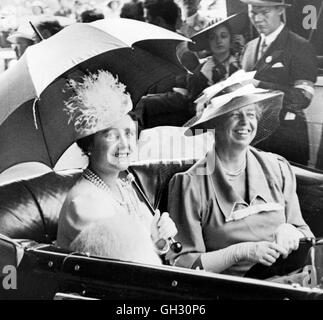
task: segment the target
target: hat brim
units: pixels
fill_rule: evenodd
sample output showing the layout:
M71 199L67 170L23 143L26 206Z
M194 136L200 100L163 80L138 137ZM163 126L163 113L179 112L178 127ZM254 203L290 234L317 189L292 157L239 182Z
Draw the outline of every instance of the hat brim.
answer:
M16 32L11 35L7 37L7 41L14 44L15 43L17 43L17 40L21 38L28 40L32 42L34 41L31 35L29 35L24 33L18 32Z
M283 96L283 92L279 91L274 91L266 93L254 93L234 98L219 108L215 109L212 113L212 106L210 112L204 112L201 117L184 132L185 136L192 136L202 134L207 129L211 130L215 128L215 119L228 113L234 111L252 104L258 104L262 112L261 117L258 122L258 128L256 137L253 142L253 145L268 137L279 125L279 116L282 106Z
M230 25L232 32L232 34L237 34L241 33L244 28L248 25L248 17L247 13L243 12L236 14L230 16L223 20L217 22L206 28L194 35L191 39L194 42L188 44L190 50L195 51L199 51L204 50L209 48L209 44L208 35L209 31L225 23Z
M252 0L239 0L242 2L246 4L249 4L255 6L283 6L287 7L292 5L291 4L281 3L270 1Z

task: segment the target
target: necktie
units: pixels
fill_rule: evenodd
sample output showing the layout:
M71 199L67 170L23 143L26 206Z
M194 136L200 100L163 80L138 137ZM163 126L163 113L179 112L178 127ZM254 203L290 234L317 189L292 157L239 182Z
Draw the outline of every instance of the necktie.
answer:
M258 60L261 59L261 58L264 54L267 49L268 46L267 45L265 39L263 39L261 44L260 47L259 51Z
M218 62L212 69L212 82L215 83L219 82L220 81L225 78L227 72L226 68L224 64Z

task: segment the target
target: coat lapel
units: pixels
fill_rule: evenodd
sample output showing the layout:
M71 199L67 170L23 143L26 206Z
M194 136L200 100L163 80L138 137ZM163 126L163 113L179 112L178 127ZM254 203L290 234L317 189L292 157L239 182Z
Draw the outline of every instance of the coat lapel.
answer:
M258 38L253 40L248 44L247 48L244 53L242 59L241 64L244 70L248 72L248 71L252 71L256 69L255 68L257 62L257 58L258 50L260 43L260 37Z
M231 216L236 204L243 204L245 208L250 206L239 196L225 178L225 175L221 168L221 164L214 147L207 155L207 162L208 172L210 173L213 186L217 201L220 208L226 219L230 219ZM268 183L267 179L259 162L248 148L247 157L247 176L249 196L251 206L260 203L272 203L274 202ZM258 197L262 199L262 201L257 201Z
M270 67L272 63L271 62L275 61L278 57L282 55L286 46L287 41L288 37L288 31L286 27L284 27L280 34L278 36L271 44L267 50L262 58L256 63L255 68L258 72L262 72Z
M238 195L227 181L224 173L222 170L222 166L215 150L214 145L212 149L207 155L207 162L208 172L210 173L213 186L217 201L220 208L226 219L230 217L231 213L233 210L236 203L241 203L246 204L244 200Z
M247 172L248 178L249 196L250 204L254 204L253 203L258 196L263 199L267 203L274 202L268 183L267 179L263 170L260 164L256 158L253 154L249 149L247 153Z

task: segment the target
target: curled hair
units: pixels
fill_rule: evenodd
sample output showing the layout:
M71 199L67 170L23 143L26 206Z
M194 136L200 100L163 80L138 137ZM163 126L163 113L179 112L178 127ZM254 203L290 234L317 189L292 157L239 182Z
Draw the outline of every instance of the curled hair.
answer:
M85 155L89 156L89 154L94 144L94 140L95 134L91 134L91 135L86 136L77 140L76 143ZM137 118L135 113L131 111L128 114L133 121L138 122ZM141 131L141 127L138 127L137 134L137 138L138 140Z
M92 145L93 147L94 141L94 134L78 139L76 142L78 146L82 151L85 155L89 155Z

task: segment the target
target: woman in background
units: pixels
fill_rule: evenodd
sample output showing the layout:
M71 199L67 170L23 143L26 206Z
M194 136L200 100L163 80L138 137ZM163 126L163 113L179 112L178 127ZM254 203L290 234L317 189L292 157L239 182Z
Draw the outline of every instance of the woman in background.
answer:
M221 21L215 23L198 33L191 38L194 44L189 44L189 48L193 51L198 51L207 50L211 54L194 70L193 74L188 76L187 83L187 87L191 99L195 100L198 95L207 87L225 79L241 68L239 60L240 59L241 47L238 51L234 46L234 37L237 33L241 33L248 20L247 15L241 13L229 17Z

